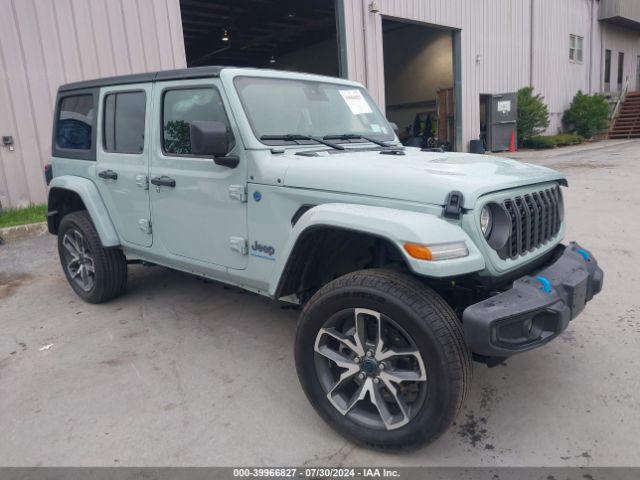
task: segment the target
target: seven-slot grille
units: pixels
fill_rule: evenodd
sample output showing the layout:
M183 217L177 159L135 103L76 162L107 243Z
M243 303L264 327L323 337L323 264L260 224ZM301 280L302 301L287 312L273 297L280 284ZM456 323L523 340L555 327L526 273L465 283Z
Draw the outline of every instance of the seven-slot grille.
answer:
M511 231L506 245L498 252L501 258L515 258L537 248L557 235L561 227L563 212L561 189L557 185L549 188L504 200L502 204L510 216L511 222Z

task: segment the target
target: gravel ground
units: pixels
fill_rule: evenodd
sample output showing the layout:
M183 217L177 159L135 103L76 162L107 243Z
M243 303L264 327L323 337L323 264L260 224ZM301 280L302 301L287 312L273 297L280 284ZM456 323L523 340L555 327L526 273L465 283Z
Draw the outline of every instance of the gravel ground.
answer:
M409 454L381 454L352 446L323 423L307 401L296 380L292 348L297 314L265 299L159 267L132 266L127 294L99 307L81 302L68 287L58 264L54 236L44 235L0 247L0 465L283 465L596 466L638 466L640 446L640 256L635 249L640 232L640 141L601 143L580 148L539 153L519 152L513 156L559 169L568 175L570 187L565 193L568 224L567 240L575 239L594 252L605 272L605 289L559 339L542 348L509 359L503 365L490 369L476 363L472 391L455 426L434 444Z

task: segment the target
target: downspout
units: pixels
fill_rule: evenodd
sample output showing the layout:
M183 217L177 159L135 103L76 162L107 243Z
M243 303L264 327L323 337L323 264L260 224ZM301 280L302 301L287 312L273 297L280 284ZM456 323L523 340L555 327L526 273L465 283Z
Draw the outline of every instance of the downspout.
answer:
M534 72L533 74L534 68L534 4L535 0L530 0L530 77L529 86L533 88L534 87L533 82Z
M346 79L349 78L348 70L347 41L345 17L345 5L344 0L336 0L335 3L336 28L338 48L339 76Z
M589 41L589 67L588 78L589 94L593 94L592 84L593 64L594 53L593 52L593 38L594 30L593 26L594 18L594 10L595 0L586 0L589 4L590 10Z

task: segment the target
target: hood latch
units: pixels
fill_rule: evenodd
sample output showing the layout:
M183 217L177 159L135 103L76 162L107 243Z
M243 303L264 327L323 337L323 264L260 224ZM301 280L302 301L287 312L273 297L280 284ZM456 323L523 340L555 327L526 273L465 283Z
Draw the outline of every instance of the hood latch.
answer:
M444 217L448 218L452 218L459 219L462 211L463 199L463 194L459 191L451 191L447 196L444 208Z

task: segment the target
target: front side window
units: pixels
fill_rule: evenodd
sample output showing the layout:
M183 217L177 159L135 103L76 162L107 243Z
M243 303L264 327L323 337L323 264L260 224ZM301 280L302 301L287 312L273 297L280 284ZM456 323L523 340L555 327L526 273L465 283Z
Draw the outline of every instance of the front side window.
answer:
M578 63L583 63L583 49L584 37L572 34L570 35L569 56L570 61Z
M165 91L163 105L163 147L166 154L191 155L190 124L194 121L215 121L224 123L230 132L230 127L219 92L212 88L191 88L187 89L178 89Z
M142 91L126 92L109 94L105 97L104 106L104 149L108 152L132 154L138 154L143 152L144 148L145 119L146 111L146 94Z
M347 135L356 136L366 136L383 141L390 141L394 139L394 134L388 123L365 90L354 86L306 80L247 77L236 77L234 82L244 109L255 135L259 139L265 136L302 135L319 137ZM263 139L264 143L282 143L282 140Z
M63 97L60 102L56 130L56 144L58 148L65 149L89 151L92 146L92 136L94 121L94 108L93 95L89 94L83 94L81 95L72 95Z

